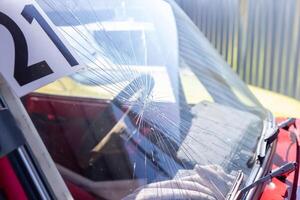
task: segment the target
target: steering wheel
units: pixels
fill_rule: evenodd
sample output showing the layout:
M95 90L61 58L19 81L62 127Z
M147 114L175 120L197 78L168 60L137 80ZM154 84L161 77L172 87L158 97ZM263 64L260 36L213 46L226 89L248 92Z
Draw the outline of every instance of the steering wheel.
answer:
M118 133L126 129L127 126L125 120L131 111L134 104L130 105L128 101L136 95L139 99L139 101L142 101L148 97L152 91L154 86L154 80L151 76L147 74L143 74L136 78L125 87L112 101L109 107L108 107L99 115L95 119L91 124L86 132L85 132L78 152L80 156L79 157L80 165L85 168L86 166L91 165L96 162L98 158L101 151L110 140L114 133ZM111 115L108 114L113 111L114 116L116 123L111 127L107 127L108 124L111 124ZM124 107L126 109L124 112Z

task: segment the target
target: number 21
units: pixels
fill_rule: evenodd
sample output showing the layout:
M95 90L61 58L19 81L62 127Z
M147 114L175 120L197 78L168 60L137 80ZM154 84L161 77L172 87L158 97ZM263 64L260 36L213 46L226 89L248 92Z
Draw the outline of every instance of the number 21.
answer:
M52 69L49 66L46 61L42 61L34 64L28 67L28 46L24 35L22 31L19 27L11 18L4 14L5 13L0 12L0 25L3 25L10 33L12 35L15 47L14 77L21 87L29 83L51 74L53 73ZM44 31L62 54L70 65L70 66L74 66L78 65L78 63L71 53L66 47L47 22L33 5L26 5L21 13L24 18L31 24L33 21L35 19ZM42 49L47 50L48 49Z

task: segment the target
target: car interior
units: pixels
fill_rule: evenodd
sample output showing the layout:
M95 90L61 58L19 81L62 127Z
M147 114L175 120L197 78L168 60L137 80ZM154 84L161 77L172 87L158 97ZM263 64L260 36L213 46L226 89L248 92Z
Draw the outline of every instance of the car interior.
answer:
M57 165L59 171L64 179L72 194L77 199L85 199L85 193L89 193L97 199L120 199L136 189L140 186L146 184L147 175L145 174L138 177L133 177L134 171L131 157L135 157L142 152L143 154L147 155L147 149L140 149L137 140L125 145L127 139L124 140L124 132L134 129L134 127L128 127L128 124L135 124L137 120L129 105L122 105L119 117L116 117L116 112L113 107L110 100L55 95L36 93L31 93L22 99L24 105L47 148L50 154ZM145 121L142 129L140 129L140 134L155 143L159 146L158 142L153 138L147 135L150 130ZM151 165L154 169L158 164L154 164ZM124 122L125 118L131 122ZM171 158L175 155L169 155Z

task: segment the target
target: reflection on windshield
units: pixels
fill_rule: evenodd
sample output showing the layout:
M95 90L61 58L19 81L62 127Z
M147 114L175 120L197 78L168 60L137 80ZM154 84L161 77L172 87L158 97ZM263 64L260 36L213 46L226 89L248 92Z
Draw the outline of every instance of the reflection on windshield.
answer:
M71 0L67 1L51 0L38 0L39 3L51 19L58 27L86 65L85 70L67 77L62 78L24 97L23 102L29 114L66 182L76 185L96 199L224 199L230 188L237 171L242 170L246 176L250 174L251 167L247 165L262 129L262 121L266 114L255 98L211 47L202 34L198 32L188 19L174 3L157 0Z

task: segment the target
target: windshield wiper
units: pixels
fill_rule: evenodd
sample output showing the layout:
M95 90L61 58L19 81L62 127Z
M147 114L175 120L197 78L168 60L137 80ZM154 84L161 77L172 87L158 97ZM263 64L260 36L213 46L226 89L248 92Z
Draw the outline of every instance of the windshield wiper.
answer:
M241 180L243 176L244 175L239 174L231 190L228 194L226 198L226 200L238 200L242 199L243 195L250 190L258 185L266 182L271 179L275 177L280 179L284 179L288 176L287 175L296 170L297 164L296 162L289 162L291 163L287 163L280 167L271 171L270 173L261 178L257 180L251 184L239 190L238 189L240 186L242 181Z
M248 186L238 191L238 189L240 186L242 182L243 177L243 173L240 171L230 191L227 195L226 200L233 200L240 199L244 193L248 191L251 189L261 183L263 183L274 177L281 177L295 170L295 169L297 165L298 164L296 162L288 163L272 171L272 172L265 176L259 179ZM296 119L294 118L290 118L278 124L273 128L270 128L267 133L265 139L263 140L264 144L263 144L258 152L257 156L260 163L262 163L265 156L266 149L268 145L269 145L277 139L279 133L279 129L288 127L289 126L294 123Z
M289 162L291 163L287 163L280 167L271 171L270 173L261 178L249 185L239 190L235 198L233 199L241 199L243 195L251 189L255 187L260 184L264 183L271 179L275 177L278 178L286 178L287 175L292 172L296 170L297 164L296 162Z
M278 137L279 129L285 128L289 126L294 123L296 119L294 118L288 118L288 119L278 124L271 134L266 138L265 137L265 141L268 143L266 144L270 144Z
M241 170L238 172L238 176L237 174L235 181L233 182L233 186L232 186L230 191L229 192L226 197L226 200L230 200L234 199L234 198L238 192L238 190L243 180L244 176L243 172Z
M289 126L294 123L296 119L294 118L290 118L276 125L275 127L271 128L267 131L266 136L263 141L263 143L260 148L259 152L257 156L260 163L262 163L265 157L265 154L268 146L274 142L277 138L279 133L279 129L285 128Z

